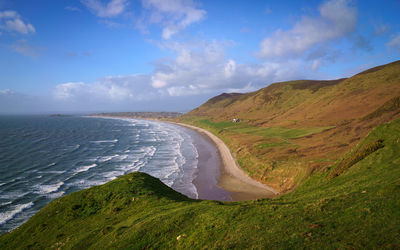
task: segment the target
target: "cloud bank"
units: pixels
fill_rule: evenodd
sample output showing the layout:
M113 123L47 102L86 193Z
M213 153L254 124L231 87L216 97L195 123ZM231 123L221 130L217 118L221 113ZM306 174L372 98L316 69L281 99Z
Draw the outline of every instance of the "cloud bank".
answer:
M6 31L9 32L15 32L26 35L31 33L35 33L35 29L33 25L29 23L25 23L17 12L12 10L7 10L5 11L0 11L0 30Z
M206 17L206 11L195 7L195 3L190 0L142 0L142 6L149 12L147 13L148 17L144 20L151 24L159 24L163 27L162 34L163 39L169 39L181 30L192 24L200 21Z
M165 48L171 50L175 53L175 57L169 58L156 62L154 71L150 74L142 74L122 76L109 76L92 83L74 82L63 83L56 86L53 93L54 98L60 101L82 103L105 101L112 103L137 102L143 102L167 98L171 99L179 97L200 96L210 96L225 92L248 92L265 86L269 83L298 77L302 74L299 69L300 62L292 61L281 63L264 63L249 65L241 64L226 56L225 49L231 46L231 42L218 42L214 40L209 42L199 41L189 43L167 42L160 44Z
M115 17L123 13L128 5L128 1L126 0L112 0L105 4L102 1L98 0L81 0L81 3L84 5L92 12L97 16L103 18L110 18Z
M197 7L196 3L191 0L141 0L141 14L137 17L135 17L136 27L146 33L148 32L148 27L154 25L159 25L162 29L162 39L170 39L180 31L186 28L190 25L200 21L204 19L206 15L206 11ZM115 18L122 15L124 13L134 13L128 11L129 2L126 0L113 0L106 2L99 0L81 0L81 3L97 16L106 20L101 21L110 27L117 26L115 22L108 20L110 18ZM67 10L75 11L77 8L66 7ZM140 7L135 3L134 9Z
M311 17L305 16L301 18L301 20L295 23L292 29L284 31L280 30L276 31L273 36L265 38L260 44L260 51L256 54L262 58L274 59L291 58L300 56L310 49L317 45L323 44L348 35L355 30L357 21L357 9L350 4L350 1L346 0L335 0L326 2L319 7L319 17Z

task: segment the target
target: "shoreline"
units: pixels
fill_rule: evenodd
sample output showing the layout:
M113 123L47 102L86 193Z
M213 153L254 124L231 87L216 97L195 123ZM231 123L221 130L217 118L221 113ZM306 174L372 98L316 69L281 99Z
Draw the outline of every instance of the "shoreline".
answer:
M272 198L277 196L279 192L271 187L257 181L248 176L239 166L236 160L229 149L223 141L207 130L187 124L155 119L150 119L127 117L101 116L90 116L101 118L121 118L128 119L145 120L171 124L185 128L190 132L195 133L190 135L194 140L196 148L199 152L198 167L198 173L192 182L198 191L198 199L226 201L241 201L258 199L263 198ZM216 153L218 160L214 159L213 153ZM205 141L209 141L212 145L207 146ZM218 152L210 152L215 148Z
M249 200L263 198L272 198L279 194L279 192L272 188L251 178L239 167L237 162L224 142L212 133L204 129L187 124L172 122L167 122L169 123L188 128L211 140L218 150L218 153L221 159L220 173L217 185L224 190L229 192L233 201Z
M192 138L193 142L198 154L198 160L196 172L192 183L195 187L197 192L197 199L208 200L228 201L232 201L231 193L223 189L218 185L220 180L221 170L220 166L222 164L220 155L216 146L209 138L189 128L181 127Z

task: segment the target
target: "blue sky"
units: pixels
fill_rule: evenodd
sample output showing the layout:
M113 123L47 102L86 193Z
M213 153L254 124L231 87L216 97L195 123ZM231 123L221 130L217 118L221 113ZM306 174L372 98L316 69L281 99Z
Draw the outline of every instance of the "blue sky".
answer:
M332 79L350 76L368 68L398 60L400 55L400 1L337 0L323 1L255 1L130 0L0 0L0 113L96 112L101 111L187 111L201 104L208 99L223 92L246 92L256 90L274 82L299 79Z

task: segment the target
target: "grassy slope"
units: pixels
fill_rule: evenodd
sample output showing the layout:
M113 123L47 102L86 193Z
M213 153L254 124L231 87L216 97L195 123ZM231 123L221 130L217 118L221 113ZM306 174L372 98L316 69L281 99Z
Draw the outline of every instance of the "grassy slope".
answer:
M311 81L307 80L276 83L260 90L246 94L223 94L214 98L182 117L180 121L209 129L227 143L243 169L253 178L266 183L282 192L293 190L306 180L314 173L324 171L346 152L356 145L377 125L388 122L400 116L400 61L368 70L350 78L331 81ZM236 125L231 122L232 118L239 118L243 121Z
M145 174L133 173L119 178L109 183L71 194L54 201L19 228L8 234L0 236L0 249L31 248L35 249L52 248L80 249L143 248L259 248L351 248L400 248L400 242L400 134L400 119L388 124L380 125L375 129L355 148L344 156L344 161L365 145L378 140L383 141L384 147L370 154L333 179L328 178L330 172L335 170L335 165L328 172L315 174L298 189L277 199L229 203L191 200L167 187L158 180Z

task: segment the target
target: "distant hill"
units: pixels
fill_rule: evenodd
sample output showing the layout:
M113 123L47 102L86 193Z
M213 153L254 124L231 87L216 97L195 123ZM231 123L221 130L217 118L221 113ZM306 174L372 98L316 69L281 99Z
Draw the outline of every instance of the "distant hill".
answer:
M224 93L211 99L204 104L185 115L208 116L220 121L229 120L235 117L246 119L253 124L268 126L272 124L290 125L299 124L324 124L329 123L334 124L345 119L355 119L363 117L378 108L391 99L400 95L400 60L392 63L367 70L352 77L327 81L303 80L275 83L257 91L245 94L234 93L230 94Z
M91 116L96 116L117 117L136 118L139 119L168 119L175 118L179 117L183 115L183 113L177 112L112 112L108 113L105 113L91 114Z
M252 177L266 183L283 192L290 190L296 187L309 177L314 171L323 171L362 139L377 125L391 121L400 116L400 60L392 63L380 66L364 71L349 78L325 81L321 80L301 80L275 83L257 91L245 94L225 93L210 99L206 103L184 115L180 121L189 123L209 129L222 138L230 147L242 167ZM242 122L234 124L230 121L236 117Z

